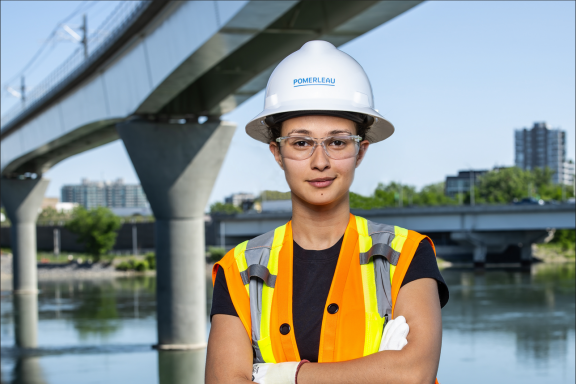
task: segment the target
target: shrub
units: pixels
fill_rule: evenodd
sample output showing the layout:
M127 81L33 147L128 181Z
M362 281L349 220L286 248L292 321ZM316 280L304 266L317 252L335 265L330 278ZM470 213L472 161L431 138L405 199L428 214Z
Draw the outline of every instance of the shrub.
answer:
M210 261L215 263L219 261L223 258L226 253L225 249L221 247L209 247L208 251L210 256L209 257Z
M567 229L561 229L555 231L553 239L549 242L559 244L562 248L565 251L573 247L576 241L576 234L575 230Z
M130 262L123 261L125 262L122 262L117 265L116 265L115 269L119 271L127 271L133 268Z
M210 206L210 213L232 214L241 213L242 213L242 209L239 207L237 207L232 204L228 203L216 202Z
M147 261L145 260L135 260L134 263L134 270L141 272L147 271L149 269L149 265Z
M155 254L152 252L145 254L145 259L147 262L150 270L155 270L156 268L156 263Z

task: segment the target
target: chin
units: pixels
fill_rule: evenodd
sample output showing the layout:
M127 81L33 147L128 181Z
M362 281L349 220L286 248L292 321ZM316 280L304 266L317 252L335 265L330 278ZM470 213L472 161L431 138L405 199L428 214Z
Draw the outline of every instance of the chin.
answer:
M306 203L317 206L324 206L329 205L336 202L338 199L337 195L325 190L320 191L315 191L311 193L304 194L303 199Z

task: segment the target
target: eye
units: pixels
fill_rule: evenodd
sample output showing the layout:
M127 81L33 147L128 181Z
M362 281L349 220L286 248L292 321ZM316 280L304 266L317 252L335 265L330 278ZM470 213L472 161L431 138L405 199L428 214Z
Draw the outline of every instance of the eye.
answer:
M334 149L342 149L346 147L349 143L349 140L348 140L344 138L334 138L329 142L329 146L333 148Z
M299 140L301 141L297 141L292 145L299 147L304 147L309 145L310 144L303 140Z

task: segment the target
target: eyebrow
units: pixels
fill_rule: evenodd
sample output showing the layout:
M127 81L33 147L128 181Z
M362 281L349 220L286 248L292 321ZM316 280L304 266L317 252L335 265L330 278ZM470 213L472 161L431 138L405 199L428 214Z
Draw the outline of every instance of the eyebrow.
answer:
M286 134L289 136L294 133L298 133L306 135L310 135L311 134L310 131L303 129L295 129Z
M295 129L286 134L289 136L294 133L302 134L306 135L310 135L311 133L310 131L303 129ZM328 135L333 135L345 133L344 134L352 135L352 133L350 131L346 130L333 130L328 133Z
M352 135L352 133L350 131L346 130L334 130L329 132L330 135L346 133L347 134Z

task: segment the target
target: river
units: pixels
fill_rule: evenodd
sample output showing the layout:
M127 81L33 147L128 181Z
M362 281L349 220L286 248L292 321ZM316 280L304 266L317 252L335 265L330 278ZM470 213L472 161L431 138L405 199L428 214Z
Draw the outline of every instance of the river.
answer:
M204 351L182 352L161 352L151 349L156 340L155 303L155 277L132 277L109 279L41 281L37 304L31 299L16 301L3 281L1 301L1 383L37 384L120 383L157 384L203 383ZM443 311L443 347L438 377L441 384L462 383L505 383L510 384L575 383L575 268L573 264L537 264L530 270L492 269L481 272L470 270L446 269L442 272L450 289L450 301ZM38 307L37 322L33 315L20 322L13 316L16 305L22 313ZM38 348L15 348L16 337L23 345L36 337ZM211 284L207 281L209 307L211 295Z

